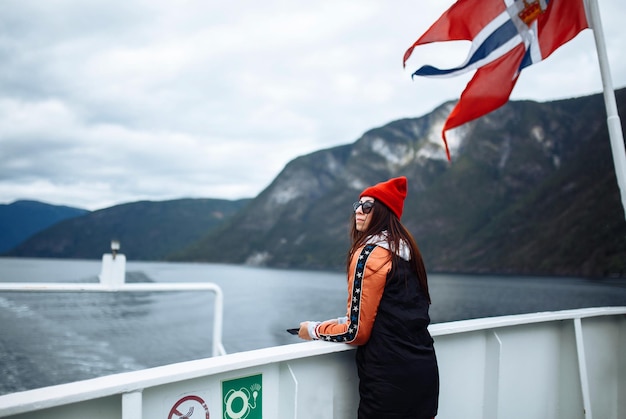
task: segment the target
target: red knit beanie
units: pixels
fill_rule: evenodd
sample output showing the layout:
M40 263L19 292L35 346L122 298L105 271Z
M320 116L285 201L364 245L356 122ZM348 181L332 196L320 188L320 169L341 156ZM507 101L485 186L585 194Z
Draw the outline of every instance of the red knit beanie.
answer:
M367 196L372 197L386 205L399 219L401 218L403 211L404 200L407 194L407 178L403 176L401 177L393 178L385 182L382 182L367 188L361 193L359 197Z

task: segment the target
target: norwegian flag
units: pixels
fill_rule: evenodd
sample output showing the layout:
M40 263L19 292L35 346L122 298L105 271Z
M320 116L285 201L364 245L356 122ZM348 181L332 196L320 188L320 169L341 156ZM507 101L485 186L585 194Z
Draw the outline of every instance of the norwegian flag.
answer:
M467 40L473 42L467 58L460 66L449 69L440 69L426 64L414 72L412 76L449 77L473 70L477 70L463 92L458 102L445 122L442 133L448 159L450 155L445 132L486 114L498 108L507 102L522 69L546 58L560 46L572 39L581 31L588 27L583 0L458 0L406 51L403 62L404 66L417 46L435 42L458 40Z

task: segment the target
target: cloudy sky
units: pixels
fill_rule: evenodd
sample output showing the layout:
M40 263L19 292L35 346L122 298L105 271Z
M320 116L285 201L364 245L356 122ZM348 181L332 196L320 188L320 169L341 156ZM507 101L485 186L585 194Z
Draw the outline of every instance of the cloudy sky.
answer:
M401 118L422 116L442 103L459 97L472 73L456 78L411 80L410 73L423 64L455 66L464 60L469 44L438 44L417 48L405 71L401 66L404 51L454 2L450 0L215 1L209 0L0 0L0 204L26 198L95 210L126 202L196 197L236 199L255 196L267 186L290 160L317 150L354 142L367 130ZM602 90L592 31L586 30L546 60L523 71L511 99L551 100L598 93ZM614 86L626 87L626 31L623 20L626 7L621 0L601 0L600 8Z

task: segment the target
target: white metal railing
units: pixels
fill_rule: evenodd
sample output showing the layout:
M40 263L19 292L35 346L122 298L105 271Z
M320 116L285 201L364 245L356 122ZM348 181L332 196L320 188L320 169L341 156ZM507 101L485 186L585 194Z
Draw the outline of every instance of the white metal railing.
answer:
M213 283L125 283L125 256L121 254L114 255L106 253L103 257L102 271L99 277L100 283L37 283L29 282L20 283L0 282L0 292L12 291L17 292L155 292L178 291L207 291L215 294L212 338L212 356L226 355L222 340L223 308L223 294L221 288Z
M521 398L519 392L513 397L506 398L500 394L505 388L514 388L516 381L526 381L518 375L514 376L511 372L516 369L510 366L517 362L522 363L525 358L541 362L552 359L547 365L562 363L560 345L572 346L570 354L574 357L577 371L573 368L561 373L560 379L567 375L570 382L576 382L580 396L580 410L572 409L576 416L568 416L584 419L593 419L595 411L602 410L600 417L620 419L618 411L624 412L625 406L619 401L624 399L618 395L626 390L626 367L618 354L622 353L622 347L626 342L624 331L624 320L626 316L626 307L595 307L591 308L503 316L491 318L466 320L432 325L429 329L436 342L441 346L441 338L473 333L477 331L483 331L484 346L481 351L484 359L483 372L483 396L482 413L478 417L485 419L504 417L530 417L526 415L511 416L510 410L506 415L502 415L502 404L513 410L511 400ZM594 327L602 332L593 338L588 337L595 329L588 324L586 330L583 322L610 316L622 319L621 328L609 332L605 325ZM521 329L528 327L527 342L533 342L528 346L520 341L508 345L509 359L503 356L503 338L514 327L521 336ZM598 388L598 383L607 379L606 374L610 367L613 371L612 383L615 387ZM610 401L610 396L602 403L597 402L602 392L615 393L615 400ZM469 358L468 354L471 350L464 349L466 358L454 357L462 363L466 363ZM544 412L544 417L569 417L561 414ZM549 338L540 330L546 326L553 329ZM590 377L589 368L595 362L595 381ZM540 384L525 382L527 388L540 388ZM537 341L542 338L551 343L545 346ZM578 402L575 396L571 396L570 404L574 405ZM595 397L590 393L593 386L596 393ZM507 372L502 373L503 366L507 366ZM457 388L456 393L460 394L464 391ZM533 347L540 348L533 354ZM549 351L553 351L551 359ZM602 368L597 366L603 362Z
M530 417L553 419L626 418L626 360L622 355L626 349L626 307L605 307L476 319L431 325L429 329L435 340L440 369L441 383L439 418L496 419L525 419ZM73 418L100 417L128 419L162 417L187 394L202 397L212 417L223 417L224 390L223 383L238 378L262 375L263 417L286 419L346 418L354 416L358 402L358 384L352 351L354 346L317 341L281 346L192 361L0 396L0 417L27 413L33 419L56 417Z
M0 283L0 291L39 292L153 292L176 291L208 291L215 294L214 312L212 338L212 356L217 356L226 354L222 341L223 303L223 294L221 289L218 285L211 283L135 283L125 284L113 287L109 285L100 283Z

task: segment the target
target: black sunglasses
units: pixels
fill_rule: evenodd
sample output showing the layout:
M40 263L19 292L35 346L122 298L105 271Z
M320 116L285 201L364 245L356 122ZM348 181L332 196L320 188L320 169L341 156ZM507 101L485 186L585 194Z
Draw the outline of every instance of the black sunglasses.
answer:
M366 201L362 202L356 202L352 205L355 213L360 206L362 207L362 212L365 214L369 214L372 210L374 206L374 201Z

